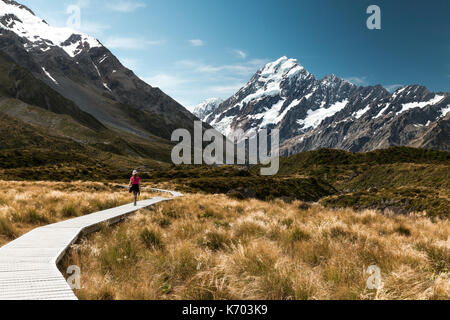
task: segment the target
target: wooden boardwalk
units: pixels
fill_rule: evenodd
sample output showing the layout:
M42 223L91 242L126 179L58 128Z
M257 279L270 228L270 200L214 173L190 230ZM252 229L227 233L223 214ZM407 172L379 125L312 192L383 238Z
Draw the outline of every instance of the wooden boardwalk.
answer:
M82 236L98 230L100 224L105 223L113 224L118 222L127 216L134 213L138 210L165 201L172 200L168 198L156 197L151 199L138 202L137 207L130 204L75 218L35 229L15 240L0 248L0 300L76 300L77 298L57 267L58 262L62 259L67 249ZM154 191L170 193L174 197L181 197L181 193L166 190L154 189Z

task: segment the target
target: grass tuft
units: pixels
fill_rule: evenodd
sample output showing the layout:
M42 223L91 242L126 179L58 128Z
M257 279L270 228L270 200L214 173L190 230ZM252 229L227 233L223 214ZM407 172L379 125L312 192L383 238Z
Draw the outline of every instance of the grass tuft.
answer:
M297 229L293 230L290 236L291 240L294 242L303 241L307 241L311 239L311 236L307 233L300 229L296 228Z
M72 204L67 204L62 208L61 213L62 217L69 218L73 217L77 217L78 215L78 211L76 207Z
M164 244L162 238L162 236L160 232L152 229L150 230L146 228L140 232L140 238L143 243L148 249L159 250L164 248Z
M0 235L2 235L8 238L9 239L14 239L16 236L16 231L14 227L10 221L3 217L0 217Z

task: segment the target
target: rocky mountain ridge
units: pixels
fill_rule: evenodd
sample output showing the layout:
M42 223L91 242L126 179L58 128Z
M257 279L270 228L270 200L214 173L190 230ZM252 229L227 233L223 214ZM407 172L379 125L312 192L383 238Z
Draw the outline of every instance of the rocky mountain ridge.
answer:
M229 137L237 134L249 136L264 128L280 130L283 154L289 154L321 148L334 148L357 152L367 151L399 145L450 150L450 133L448 129L450 106L450 93L432 93L422 86L416 85L402 87L392 94L380 85L364 87L356 85L335 75L330 75L318 80L294 59L283 57L276 61L269 63L258 71L247 84L234 95L225 101L205 118L207 122Z

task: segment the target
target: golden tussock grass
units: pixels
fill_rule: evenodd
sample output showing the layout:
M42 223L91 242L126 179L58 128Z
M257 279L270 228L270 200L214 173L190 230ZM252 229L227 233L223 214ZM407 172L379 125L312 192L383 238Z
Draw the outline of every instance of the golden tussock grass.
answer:
M157 206L149 210L142 210L124 223L113 228L105 228L74 246L60 267L63 271L70 265L79 265L82 273L82 289L76 292L80 299L449 299L450 237L450 222L446 220L430 220L424 217L382 215L373 211L356 212L350 209L330 210L317 205L308 206L298 201L288 204L281 201L234 200L222 195L189 195ZM381 269L382 286L378 291L365 288L369 275L365 272L370 265L376 265Z
M22 182L0 181L0 246L37 227L87 214L132 202L132 197L127 190L119 189L109 184L90 182L74 182L70 183L60 182ZM155 193L142 192L141 199L155 196Z

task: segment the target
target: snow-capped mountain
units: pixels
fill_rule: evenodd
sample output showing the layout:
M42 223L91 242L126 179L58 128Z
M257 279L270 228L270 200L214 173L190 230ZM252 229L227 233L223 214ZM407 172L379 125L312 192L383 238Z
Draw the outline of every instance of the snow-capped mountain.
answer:
M11 0L0 0L0 50L17 64L32 73L33 76L45 83L65 98L74 102L78 108L94 117L109 128L144 137L158 136L169 140L173 130L183 127L193 131L194 116L183 107L159 89L151 87L122 65L120 61L98 40L83 33L67 28L57 28L50 26L25 6Z
M101 47L100 42L94 38L69 28L56 28L49 25L43 20L38 17L28 8L14 1L6 0L0 1L0 10L1 16L0 20L1 26L5 29L13 32L23 38L24 42L24 48L28 51L36 49L44 52L53 47L58 47L64 50L69 56L74 57L80 53L85 49Z
M343 149L353 151L365 151L397 145L406 145L444 149L450 149L450 134L448 127L450 104L450 93L432 93L422 86L406 86L391 94L381 86L360 87L334 75L327 76L319 81L295 60L282 57L276 61L269 63L257 72L248 83L233 96L221 104L206 120L210 124L227 136L238 135L243 131L247 137L264 128L279 128L284 152L292 153L325 147ZM439 143L430 137L439 136ZM423 139L423 135L428 135L428 139Z
M211 99L207 99L201 103L191 109L193 110L193 114L197 116L199 119L204 120L220 106L220 104L224 102L224 100L219 98L209 98Z
M340 102L339 97L344 97L357 87L334 76L327 77L321 81L317 81L308 71L295 60L282 57L276 61L269 63L256 73L251 80L232 97L223 103L206 121L230 136L235 130L242 129L247 135L264 127L273 128L283 122L288 114L295 110L299 104L317 104L322 108L327 109L335 103ZM316 116L314 121L318 121ZM308 127L310 123L304 125Z

